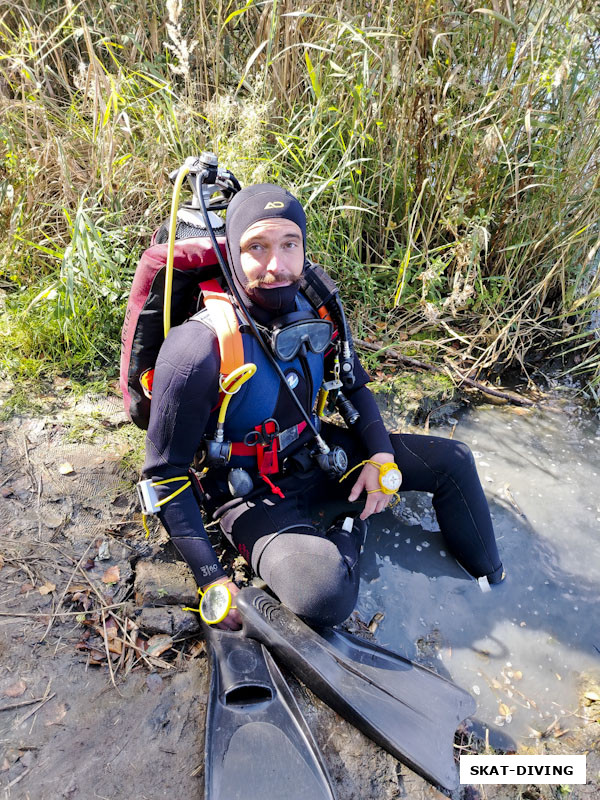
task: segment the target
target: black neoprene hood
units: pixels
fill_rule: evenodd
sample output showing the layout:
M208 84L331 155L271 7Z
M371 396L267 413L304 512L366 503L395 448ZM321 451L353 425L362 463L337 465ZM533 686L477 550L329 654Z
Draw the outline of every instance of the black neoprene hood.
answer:
M301 204L289 191L272 184L259 184L243 188L230 202L226 216L226 233L228 257L235 282L248 299L247 307L257 306L267 311L282 313L292 307L298 288L298 284L282 287L266 289L257 288L249 292L245 289L248 282L241 265L240 241L245 231L256 222L267 219L285 219L295 223L301 229L304 254L306 250L306 216Z

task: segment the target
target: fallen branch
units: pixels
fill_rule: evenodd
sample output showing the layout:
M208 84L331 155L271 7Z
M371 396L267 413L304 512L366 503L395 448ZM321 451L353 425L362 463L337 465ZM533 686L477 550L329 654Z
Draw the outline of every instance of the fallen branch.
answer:
M487 395L500 398L516 405L530 407L536 406L535 402L510 392L495 389L466 376L462 375L455 365L448 361L448 367L455 372L459 379L459 384L465 384L482 392ZM433 364L421 361L404 355L391 347L375 345L361 340L356 340L356 345L372 352L380 353L408 366L418 369L440 373L446 373L446 369Z
M8 705L0 706L0 712L11 710L36 703L40 702L45 699L44 698L38 698L27 700L22 701Z

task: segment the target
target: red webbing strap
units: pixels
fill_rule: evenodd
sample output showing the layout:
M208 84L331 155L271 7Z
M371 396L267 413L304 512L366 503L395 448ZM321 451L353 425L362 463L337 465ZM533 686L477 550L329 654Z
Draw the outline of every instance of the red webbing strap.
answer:
M200 283L204 303L209 313L218 337L221 359L221 372L225 377L238 367L244 364L244 356L242 336L239 327L239 323L234 309L229 297L216 279L211 279Z
M276 474L279 470L277 453L278 447L278 440L276 436L269 447L259 444L256 445L257 462L259 473L263 476L270 474ZM260 432L263 428L267 434L271 434L275 432L276 428L276 424L272 419L254 428Z

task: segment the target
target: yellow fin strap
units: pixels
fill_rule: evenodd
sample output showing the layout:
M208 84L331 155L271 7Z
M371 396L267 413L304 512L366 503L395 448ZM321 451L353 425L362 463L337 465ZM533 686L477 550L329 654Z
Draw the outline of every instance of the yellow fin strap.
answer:
M188 476L183 476L169 479L152 484L153 487L166 484L175 481L179 481L183 480L187 482L186 483L167 497L157 502L156 505L159 507L167 503L173 499L181 493L186 489L191 486L191 482Z

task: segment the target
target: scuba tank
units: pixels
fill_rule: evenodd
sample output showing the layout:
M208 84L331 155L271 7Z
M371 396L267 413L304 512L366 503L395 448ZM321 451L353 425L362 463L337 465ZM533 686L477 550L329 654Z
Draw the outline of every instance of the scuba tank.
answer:
M222 273L214 245L224 257L226 252L224 222L213 212L225 209L230 199L241 187L234 175L226 170L215 170L213 183L203 185L209 223L215 226L215 241L209 237L204 216L200 209L200 201L196 194L195 174L216 159L212 154L204 154L199 158L188 158L183 167L168 176L175 185L170 224L165 223L153 234L150 246L142 255L135 273L125 315L121 339L120 387L123 394L125 410L131 420L140 428L148 429L153 372L157 356L169 328L180 324L196 312L201 301L200 282L220 278ZM182 182L186 177L193 194L192 200L178 209L177 205Z

